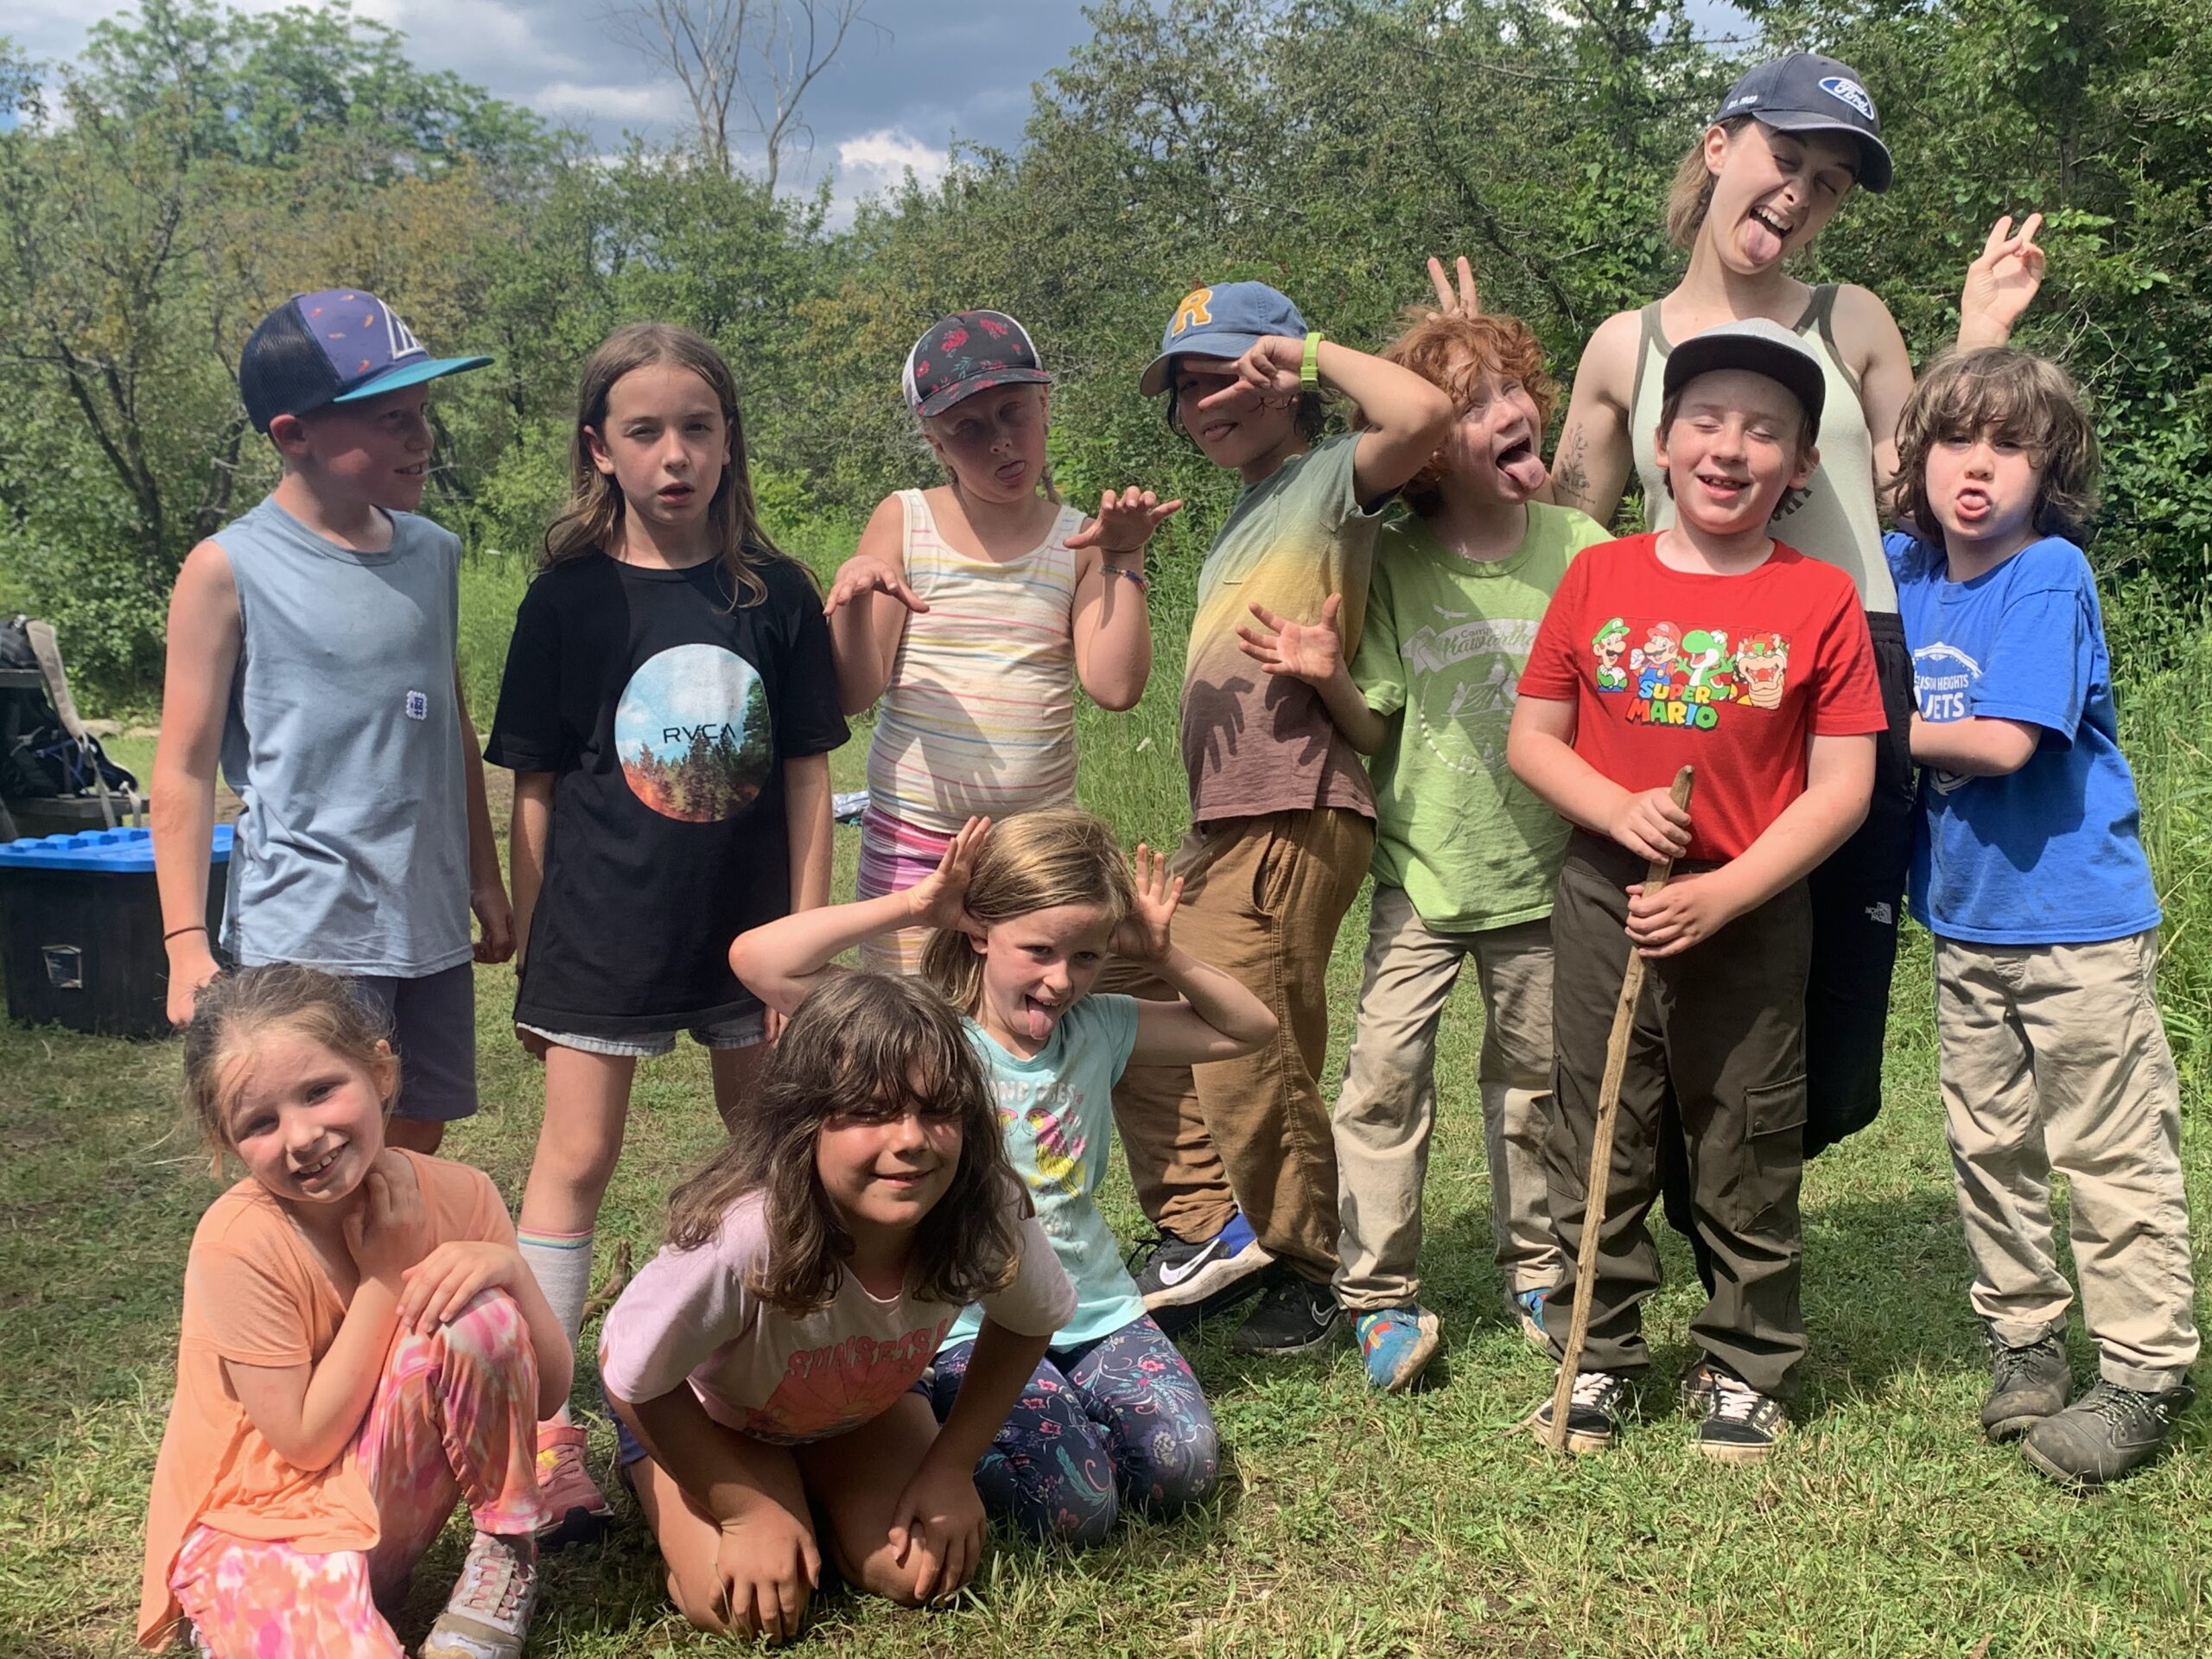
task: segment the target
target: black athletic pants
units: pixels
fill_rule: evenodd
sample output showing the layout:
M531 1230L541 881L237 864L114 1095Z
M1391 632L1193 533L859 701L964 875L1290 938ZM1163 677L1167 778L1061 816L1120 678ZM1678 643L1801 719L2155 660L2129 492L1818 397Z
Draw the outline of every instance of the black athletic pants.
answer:
M1915 785L1909 746L1910 717L1913 709L1911 659L1897 614L1867 613L1889 730L1878 741L1875 784L1866 819L1849 840L1811 874L1812 954L1804 1022L1808 1095L1803 1151L1808 1160L1872 1123L1879 1111L1886 1018L1914 828ZM1690 1239L1701 1279L1710 1291L1713 1280L1710 1258L1692 1220L1692 1192L1675 1103L1670 1094L1664 1109L1667 1130L1660 1135L1663 1209L1669 1227Z

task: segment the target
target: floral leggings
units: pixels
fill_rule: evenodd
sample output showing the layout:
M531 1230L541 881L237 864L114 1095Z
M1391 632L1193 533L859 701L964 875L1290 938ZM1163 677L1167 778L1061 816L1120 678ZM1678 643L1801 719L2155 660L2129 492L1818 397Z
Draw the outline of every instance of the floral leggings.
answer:
M1116 1523L1123 1503L1165 1514L1210 1496L1218 1478L1217 1427L1194 1375L1182 1355L1148 1314L1091 1343L1051 1350L1034 1372L1006 1422L976 1467L976 1484L988 1510L1036 1532L1084 1548L1102 1541ZM972 1354L973 1341L963 1341L938 1354L930 1398L940 1421L948 1414Z
M404 1659L402 1647L378 1608L403 1599L413 1569L464 1494L478 1530L508 1535L531 1533L545 1518L535 1474L537 1369L521 1311L504 1292L488 1291L473 1300L458 1318L429 1335L402 1334L393 1344L354 1450L378 1512L380 1539L372 1550L303 1554L285 1542L247 1540L200 1524L188 1533L169 1580L202 1655L213 1659L270 1659L274 1656L326 1656L336 1659Z

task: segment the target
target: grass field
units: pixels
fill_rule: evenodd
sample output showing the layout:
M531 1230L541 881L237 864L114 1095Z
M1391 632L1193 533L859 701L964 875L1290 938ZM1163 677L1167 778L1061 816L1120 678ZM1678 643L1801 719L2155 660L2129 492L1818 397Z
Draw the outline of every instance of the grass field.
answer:
M1792 1438L1764 1469L1726 1470L1696 1457L1668 1388L1695 1303L1686 1251L1665 1243L1669 1284L1649 1309L1657 1355L1646 1421L1614 1455L1565 1464L1512 1428L1548 1385L1549 1366L1506 1323L1493 1268L1473 1067L1480 1018L1469 981L1447 1018L1439 1065L1442 1113L1428 1192L1425 1299L1443 1316L1449 1349L1433 1388L1402 1400L1371 1398L1349 1346L1313 1363L1255 1362L1230 1355L1218 1333L1192 1344L1229 1448L1223 1496L1206 1511L1170 1524L1133 1523L1108 1547L1079 1558L1006 1538L958 1610L911 1615L840 1594L821 1600L804 1651L830 1656L1958 1656L1961 1659L2201 1655L2212 1649L2212 1478L2205 1411L2187 1421L2180 1453L2106 1497L2064 1497L1977 1433L1984 1374L1936 1100L1927 939L1912 933L1897 978L1883 1119L1808 1173L1806 1306L1814 1346ZM219 1188L178 1121L175 1047L0 1027L0 1656L56 1659L126 1652L137 1596L143 1503L171 1382L182 1260L195 1218ZM734 1644L693 1636L668 1611L652 1549L628 1507L608 1543L551 1559L532 1654L552 1659L730 1652ZM690 1050L643 1067L629 1140L599 1231L601 1265L622 1240L640 1261L656 1244L667 1188L717 1133L700 1056ZM2144 701L2158 718L2131 734L2148 757L2149 836L2169 893L2169 931L2196 948L2195 880L2203 864L2205 671L2191 668ZM1174 833L1182 796L1173 732L1175 664L1165 659L1137 715L1084 715L1084 795L1133 838ZM539 1076L505 1033L512 981L480 969L483 1111L447 1143L518 1201L539 1116ZM1331 977L1337 1071L1353 1009L1364 906L1346 924ZM402 1635L418 1638L439 1605L463 1540L453 1530L423 1570ZM2192 1084L2184 1147L2192 1188L2203 1192L2212 1155ZM2168 1005L2178 1026L2202 1028L2201 974L2170 972ZM1141 1219L1118 1178L1108 1207L1127 1236ZM856 786L864 733L836 760L839 787ZM839 892L849 892L857 831L839 830ZM2094 1367L2076 1332L2076 1374Z

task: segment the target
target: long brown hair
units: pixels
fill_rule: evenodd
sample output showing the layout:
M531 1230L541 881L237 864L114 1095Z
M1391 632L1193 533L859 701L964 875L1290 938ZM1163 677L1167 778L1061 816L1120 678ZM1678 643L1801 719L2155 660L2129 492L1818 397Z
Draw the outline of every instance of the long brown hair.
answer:
M963 905L970 917L987 926L1062 905L1096 905L1105 912L1109 926L1117 926L1134 904L1134 888L1127 856L1106 823L1088 812L1071 808L1042 810L1020 814L992 826L976 858ZM972 1017L980 1007L983 960L967 933L956 928L933 931L924 949L922 975L952 1006Z
M1675 246L1686 250L1693 247L1708 212L1717 180L1705 162L1704 152L1707 128L1701 130L1698 140L1679 163L1666 199L1664 222L1668 239ZM1737 115L1716 123L1728 135L1731 143L1754 118L1751 115Z
M571 492L568 504L546 532L539 569L595 551L610 550L618 543L626 507L618 483L597 467L591 453L590 432L604 433L609 397L615 384L634 370L666 364L693 372L712 391L721 406L728 437L728 452L708 511L709 532L717 556L736 587L736 607L757 605L767 596L760 570L775 560L797 564L775 545L760 520L753 489L735 383L725 359L713 343L690 329L665 323L639 322L619 327L589 354L581 376L570 455Z
M257 1039L275 1029L289 1029L372 1072L384 1089L387 1111L397 1091L399 1063L389 1050L390 1022L372 1003L354 995L346 981L316 969L282 963L238 969L220 975L200 989L184 1033L183 1065L187 1106L220 1173L223 1155L233 1148L230 1119L242 1072L238 1061L249 1056Z
M748 1278L748 1288L766 1302L796 1315L820 1307L834 1296L853 1238L817 1174L817 1142L829 1120L915 1110L958 1122L963 1141L952 1183L915 1229L907 1281L917 1297L962 1306L1010 1284L1018 1265L1014 1217L1031 1213L1026 1193L1011 1169L982 1067L957 1014L928 985L868 972L834 976L812 991L788 1024L753 1100L728 1142L671 1194L667 1243L677 1250L696 1249L715 1237L734 1203L760 1193L769 1250Z
M2093 424L2078 387L2058 365L2038 356L2001 346L1945 354L1923 372L1900 414L1897 435L1899 469L1893 493L1897 509L1929 543L1942 545L1942 530L1927 492L1927 461L1931 448L1949 438L1971 438L1983 431L2021 444L2043 471L2031 521L2038 536L2059 536L2080 544L2096 507L2099 450Z

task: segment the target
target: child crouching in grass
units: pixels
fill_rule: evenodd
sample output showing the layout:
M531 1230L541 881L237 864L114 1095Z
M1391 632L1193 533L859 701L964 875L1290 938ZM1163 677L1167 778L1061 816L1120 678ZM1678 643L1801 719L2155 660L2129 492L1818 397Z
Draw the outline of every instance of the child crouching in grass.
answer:
M1514 1316L1540 1344L1543 1300L1560 1276L1541 1157L1552 1096L1551 904L1569 827L1510 772L1504 755L1516 689L1548 603L1578 551L1609 537L1582 512L1532 500L1547 481L1540 442L1557 395L1534 335L1517 318L1479 314L1465 259L1457 297L1431 260L1443 310L1421 313L1381 355L1450 393L1459 413L1440 448L1402 492L1412 515L1382 531L1357 651L1348 668L1331 609L1319 626L1300 626L1255 603L1244 648L1267 671L1313 683L1343 735L1371 760L1377 818L1370 937L1355 1038L1334 1116L1341 1229L1336 1295L1353 1316L1370 1382L1388 1393L1411 1388L1439 1347L1438 1319L1419 1302L1423 1185L1434 1117L1436 1033L1462 967L1472 958L1482 990L1485 1027L1478 1067L1491 1192L1496 1257Z
M401 1073L376 996L309 967L271 963L243 969L200 986L184 1046L187 1089L201 1129L219 1154L236 1154L247 1175L213 1202L196 1227L186 1268L176 1389L156 1465L147 1522L139 1642L159 1648L188 1624L198 1653L216 1659L319 1655L402 1659L403 1649L380 1609L403 1602L412 1570L464 1498L475 1529L458 1583L420 1652L424 1659L519 1659L537 1590L535 1533L545 1514L535 1473L535 1424L568 1395L572 1360L565 1333L521 1256L500 1195L480 1171L389 1145L385 1135Z
M1909 896L1913 916L1935 934L1942 1088L1966 1239L1975 1269L1970 1299L1986 1325L1994 1374L1981 1421L1993 1440L2021 1437L2027 1462L2062 1484L2094 1487L2155 1457L2193 1396L2187 1376L2197 1353L2189 1220L2179 1154L2179 1088L2154 995L2160 907L2140 838L2139 801L2118 731L2095 582L2078 543L2093 497L2097 447L2077 390L2054 364L1993 347L1947 359L1921 380L1901 418L1898 506L1922 533L1887 538L1916 682L1910 750L1924 770ZM2085 1323L2100 1351L2101 1380L2073 1404L2063 1338L2071 1297L2053 1249L2049 1173L2066 1175Z
M1516 775L1573 824L1554 908L1555 1109L1547 1151L1552 1211L1564 1257L1575 1260L1586 1224L1602 1229L1592 1282L1555 1290L1545 1320L1557 1353L1578 1296L1590 1297L1588 1337L1566 1426L1570 1450L1597 1451L1617 1438L1632 1378L1649 1363L1639 1307L1659 1283L1658 1256L1645 1222L1657 1189L1662 1100L1670 1082L1678 1101L1700 1232L1718 1266L1715 1287L1690 1330L1703 1354L1681 1384L1701 1453L1726 1461L1756 1461L1773 1448L1807 1340L1800 1305L1800 1184L1806 1110L1804 1028L1812 916L1804 879L1865 817L1884 715L1866 620L1849 577L1770 538L1767 527L1787 494L1812 475L1826 385L1819 360L1777 324L1757 321L1706 330L1669 356L1656 444L1677 515L1670 528L1593 547L1572 563L1550 605L1522 679L1507 757ZM1649 987L1629 1043L1606 1212L1587 1216L1586 1180L1608 1035L1631 948L1649 959ZM1675 805L1668 785L1685 763L1697 768L1693 811ZM1676 859L1676 877L1656 894L1642 886L1649 861ZM1622 638L1643 641L1618 674L1611 659ZM1549 1433L1548 1401L1533 1421Z

